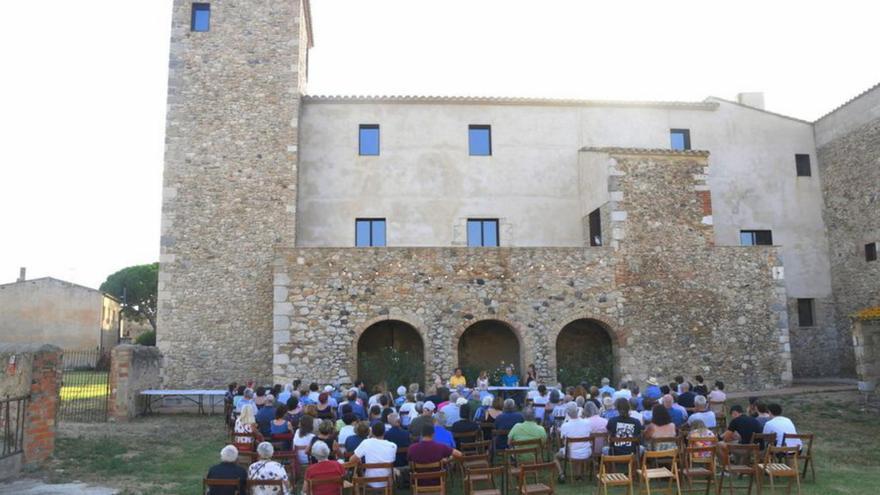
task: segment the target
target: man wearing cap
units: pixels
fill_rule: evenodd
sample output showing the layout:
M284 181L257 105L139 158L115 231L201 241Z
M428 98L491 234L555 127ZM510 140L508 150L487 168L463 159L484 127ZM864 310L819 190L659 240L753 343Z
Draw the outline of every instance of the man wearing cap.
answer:
M414 409L419 415L413 418L410 423L409 428L410 436L417 439L424 425L433 425L433 413L435 409L434 403L430 401L425 402L417 402Z
M654 399L659 399L662 395L659 385L659 383L655 377L650 377L646 380L647 386L642 394L643 398Z
M335 388L331 385L326 385L323 390L324 392L328 394L328 403L331 407L336 408L338 407L338 402L334 396L335 394Z

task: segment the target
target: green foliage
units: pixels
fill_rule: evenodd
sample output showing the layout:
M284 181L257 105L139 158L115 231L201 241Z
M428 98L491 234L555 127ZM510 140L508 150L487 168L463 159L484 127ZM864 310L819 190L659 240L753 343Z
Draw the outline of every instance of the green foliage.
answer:
M156 309L159 263L153 263L128 267L111 274L99 288L103 292L112 295L125 302L122 309L123 316L138 322L147 320L155 332L156 326Z
M400 385L407 385L411 383L417 383L424 385L425 370L423 361L412 354L393 347L386 347L373 351L363 352L358 356L359 368L359 378L364 380L370 386L375 384L384 385L386 390L394 389Z
M143 333L136 338L135 343L140 345L149 346L156 346L156 334L155 330L151 330Z
M612 364L612 357L610 353L592 353L588 356L582 355L562 355L558 357L559 363L559 367L557 371L557 379L565 386L575 386L582 381L586 381L590 385L599 385L601 379L604 377L612 378L613 365Z

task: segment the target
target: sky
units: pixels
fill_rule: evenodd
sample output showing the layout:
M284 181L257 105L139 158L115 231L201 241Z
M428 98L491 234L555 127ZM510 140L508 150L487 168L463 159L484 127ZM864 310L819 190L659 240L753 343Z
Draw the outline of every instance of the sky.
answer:
M315 45L310 55L309 94L404 94L644 100L700 100L710 95L733 99L739 91L764 91L767 110L812 121L880 81L877 49L880 45L880 3L864 1L632 1L406 0L311 0ZM158 260L168 52L171 0L151 0L144 2L46 0L39 2L5 2L0 20L0 229L0 283L14 282L22 265L28 268L28 278L52 276L96 288L111 273L123 267Z

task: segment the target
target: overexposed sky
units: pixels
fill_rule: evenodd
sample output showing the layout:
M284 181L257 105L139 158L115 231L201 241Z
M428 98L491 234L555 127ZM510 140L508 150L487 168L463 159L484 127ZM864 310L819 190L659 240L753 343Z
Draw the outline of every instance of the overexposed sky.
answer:
M700 100L709 95L732 98L740 91L765 91L767 109L811 121L880 81L877 52L880 47L880 3L867 1L660 1L449 0L312 0L315 46L310 56L310 94L415 94L529 96L641 100ZM171 1L45 0L4 3L0 17L0 230L0 283L15 281L19 266L28 266L28 277L51 276L97 287L109 273L128 265L158 260L161 183Z

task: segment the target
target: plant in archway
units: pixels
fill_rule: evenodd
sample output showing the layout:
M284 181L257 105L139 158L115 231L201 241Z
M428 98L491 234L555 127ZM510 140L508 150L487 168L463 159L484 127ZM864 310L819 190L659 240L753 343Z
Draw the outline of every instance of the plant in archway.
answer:
M384 386L386 390L394 389L400 385L407 385L411 383L417 383L424 385L425 368L423 360L409 352L393 347L385 347L361 353L359 360L360 379L364 380L367 384Z
M600 381L603 377L611 378L612 362L612 357L609 353L604 355L594 355L590 361L574 359L569 359L561 361L557 373L558 381L565 386L576 385L583 381L591 385L599 385Z

